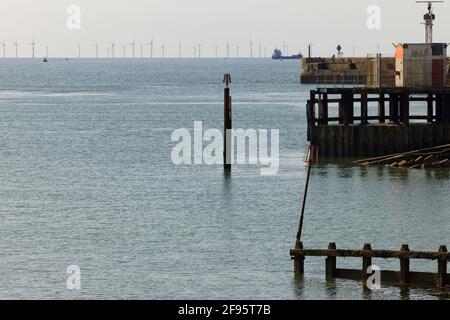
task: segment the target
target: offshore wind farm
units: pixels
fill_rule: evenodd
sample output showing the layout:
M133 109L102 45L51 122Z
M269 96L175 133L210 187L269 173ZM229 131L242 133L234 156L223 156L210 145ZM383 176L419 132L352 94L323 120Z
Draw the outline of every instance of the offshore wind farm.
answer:
M234 44L228 41L222 45L214 44L207 44L203 42L190 44L179 41L168 46L164 40L157 41L153 38L150 42L133 40L129 42L112 41L103 43L99 42L89 43L81 41L73 45L73 54L65 56L49 56L48 46L43 40L41 44L33 37L32 42L27 44L32 48L29 50L22 49L20 52L21 43L17 41L10 43L2 42L3 52L2 58L29 58L33 59L40 58L87 58L106 59L110 58L115 59L141 59L164 58L216 58L220 59L227 58L240 58L259 59L272 58L268 54L268 50L281 50L277 44L271 46L267 45L257 44L258 53L254 55L255 44L251 39L245 46L238 43ZM282 51L283 55L288 56L292 54L300 54L302 45L297 45L297 51L290 50L288 45L282 41ZM116 44L117 42L124 52L121 56L116 56ZM237 52L233 55L230 50L233 45ZM193 54L187 54L189 47L193 48ZM140 54L136 55L136 48L140 49ZM172 50L170 55L166 54L168 50Z

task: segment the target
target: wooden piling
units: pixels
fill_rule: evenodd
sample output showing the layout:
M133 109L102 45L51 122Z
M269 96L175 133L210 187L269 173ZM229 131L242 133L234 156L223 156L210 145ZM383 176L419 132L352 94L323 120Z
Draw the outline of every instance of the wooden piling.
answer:
M368 96L367 92L363 92L361 95L361 125L367 125L368 123Z
M400 258L400 284L404 285L409 284L410 280L410 259L408 258ZM410 252L410 250L408 245L402 245L400 251L403 252Z
M380 93L380 94L378 102L378 113L379 121L380 123L384 123L386 122L385 115L385 95L384 93Z
M445 258L441 258L441 256L438 260L438 265L437 282L437 286L442 288L446 286L447 284L447 267L448 261L447 257ZM446 246L441 246L439 249L439 253L447 253L448 251Z
M372 252L371 254L372 248L370 244L365 244L363 248L363 252L362 273L362 278L365 282L369 278L368 271L369 267L373 266L372 265Z
M349 125L354 123L354 100L352 92L348 90L342 92L343 115L343 120L344 126L348 127Z
M319 124L322 125L328 125L328 97L327 93L322 93L324 94L319 94Z
M443 119L444 105L443 95L439 93L440 94L436 94L436 122L437 124L441 124L443 123Z
M427 99L427 123L429 123L429 124L433 123L434 117L434 99L433 94L428 94Z
M311 141L312 137L312 132L316 122L315 115L314 105L309 99L307 102L307 126L308 124L307 131L307 137L308 141Z
M336 260L337 259L336 256L330 255L326 258L326 277L327 279L331 279L335 278L336 274L337 263ZM336 244L334 243L330 243L328 247L328 250L335 251L337 250Z
M300 254L301 255L296 255L294 258L294 271L296 275L303 275L304 273L304 266L305 256ZM303 250L304 247L302 242L297 242L296 245L296 250Z
M444 125L448 125L450 122L450 94L445 94L443 100L443 123Z
M389 102L389 115L390 119L389 123L393 124L397 124L399 121L399 111L398 100L398 95L393 93L392 93L388 95L390 99Z
M344 99L341 98L339 102L338 109L339 124L342 125L344 124Z
M409 92L407 91L405 91L401 94L400 99L401 97L400 104L400 121L403 126L407 126L409 123L409 115L410 103Z

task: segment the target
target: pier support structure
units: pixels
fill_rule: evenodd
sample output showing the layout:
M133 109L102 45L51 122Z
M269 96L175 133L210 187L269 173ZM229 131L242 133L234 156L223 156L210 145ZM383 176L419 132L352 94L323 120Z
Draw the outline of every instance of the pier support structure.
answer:
M450 144L450 88L412 88L384 87L382 88L330 88L311 90L307 106L308 140L314 145L318 146L320 155L326 157L372 157L404 152L446 144Z

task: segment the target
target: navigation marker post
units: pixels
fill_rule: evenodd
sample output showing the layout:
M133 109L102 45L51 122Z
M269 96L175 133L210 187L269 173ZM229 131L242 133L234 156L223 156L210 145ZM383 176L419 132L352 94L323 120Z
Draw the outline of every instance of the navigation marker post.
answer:
M231 100L229 84L231 83L231 78L230 74L225 74L223 81L225 85L224 94L224 143L223 158L224 168L227 172L231 170L231 152L232 138L231 134L232 124L232 100Z

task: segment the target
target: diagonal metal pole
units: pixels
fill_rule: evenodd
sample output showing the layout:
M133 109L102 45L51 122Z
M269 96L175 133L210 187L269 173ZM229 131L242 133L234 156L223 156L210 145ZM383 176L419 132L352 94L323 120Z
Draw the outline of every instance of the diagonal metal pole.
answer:
M312 145L308 147L308 148L306 160L308 163L308 168L304 194L302 208L298 230L296 240L296 248L300 248L302 244L301 241L303 228L305 211L308 192L311 173L312 167L314 162L317 162L318 156L318 150L316 146Z

